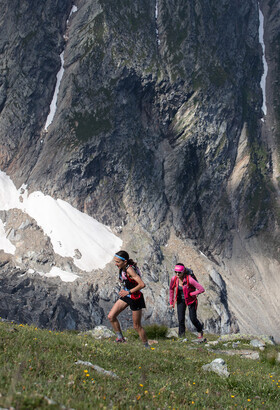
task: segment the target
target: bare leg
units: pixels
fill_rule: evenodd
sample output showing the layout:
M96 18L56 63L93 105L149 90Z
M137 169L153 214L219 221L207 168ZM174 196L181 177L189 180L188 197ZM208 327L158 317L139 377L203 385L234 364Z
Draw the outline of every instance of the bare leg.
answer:
M139 336L143 343L146 343L147 341L147 337L145 331L141 325L142 310L137 310L139 311L132 311L132 316L134 329L138 332Z
M123 301L119 299L113 306L111 310L108 315L108 318L111 323L112 326L114 331L117 332L121 332L121 330L119 322L117 318L117 316L129 305Z

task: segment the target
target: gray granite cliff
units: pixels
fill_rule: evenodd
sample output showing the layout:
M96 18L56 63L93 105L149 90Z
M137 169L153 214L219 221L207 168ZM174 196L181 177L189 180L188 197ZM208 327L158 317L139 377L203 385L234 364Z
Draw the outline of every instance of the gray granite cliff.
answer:
M118 0L47 0L38 4L33 0L12 1L2 0L0 23L0 169L10 176L18 188L27 183L29 192L38 191L62 199L111 228L123 241L123 245L143 269L147 286L145 293L147 301L146 322L177 323L167 308L168 286L174 263L180 260L193 268L207 292L200 297L200 314L208 330L225 333L239 329L254 332L268 333L279 339L280 250L279 245L279 132L280 128L279 93L280 6L276 0L217 1L211 0ZM17 256L2 254L0 316L60 328L87 328L106 321L106 314L116 297L116 270L111 263L103 270L84 273L78 281L66 284L57 279L44 278L35 273L44 271L43 266L55 264L74 270L72 260L60 260L34 220L30 220L21 228L23 214L2 210L1 219L14 230L9 239L18 247ZM259 37L260 7L264 17L265 56L268 66L265 97L260 84L264 69L261 43ZM48 128L44 130L61 65L62 51L64 68L54 117ZM35 254L26 256L28 240ZM267 114L262 109L264 96L267 104Z

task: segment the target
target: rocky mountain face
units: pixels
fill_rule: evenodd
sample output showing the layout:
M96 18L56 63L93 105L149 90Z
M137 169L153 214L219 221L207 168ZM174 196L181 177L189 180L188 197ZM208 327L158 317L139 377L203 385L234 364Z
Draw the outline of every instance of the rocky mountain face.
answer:
M238 330L272 335L280 340L278 311L280 306L279 187L279 152L280 109L279 90L280 4L275 0L219 0L133 0L47 0L39 4L33 0L1 0L0 35L0 169L9 175L18 188L27 183L29 192L36 191L62 199L106 225L123 240L123 246L142 268L146 287L146 322L176 324L176 317L168 309L168 287L174 264L179 261L191 266L207 292L199 297L199 315L209 331L226 333ZM16 248L15 256L2 251L0 314L6 318L62 329L88 328L106 322L106 315L117 295L117 271L110 263L103 269L79 273L81 278L69 284L40 274L46 265L54 264L75 271L74 263L57 256L42 229L31 218L22 226L22 212L4 209L0 215L9 238ZM55 114L48 128L44 128L57 82L63 54L64 70L58 93ZM263 51L259 36L261 13L264 18L265 60L268 66L265 92L260 85L264 69ZM130 312L123 314L124 321L130 326ZM264 98L267 106L266 114L262 109Z

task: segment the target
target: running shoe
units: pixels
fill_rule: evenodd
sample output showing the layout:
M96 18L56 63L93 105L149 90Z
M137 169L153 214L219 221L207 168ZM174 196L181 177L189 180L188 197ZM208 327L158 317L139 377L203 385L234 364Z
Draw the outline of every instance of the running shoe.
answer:
M201 336L198 336L197 341L198 342L203 343L201 342L206 342L206 338L204 336L203 332L201 332Z
M198 343L203 343L207 341L207 340L203 335L202 337L198 337L197 340Z
M126 342L125 338L118 338L114 341L117 343L126 343Z

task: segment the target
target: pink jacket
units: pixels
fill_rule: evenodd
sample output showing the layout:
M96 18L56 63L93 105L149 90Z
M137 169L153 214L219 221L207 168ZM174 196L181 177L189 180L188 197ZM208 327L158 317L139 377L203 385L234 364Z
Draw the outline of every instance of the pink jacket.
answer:
M190 305L191 304L197 300L197 295L201 293L205 292L205 290L198 282L193 279L191 275L186 275L184 279L183 280L183 291L185 299L186 305ZM170 304L174 307L177 300L178 291L179 279L176 275L171 278L170 287L170 291L169 296Z

